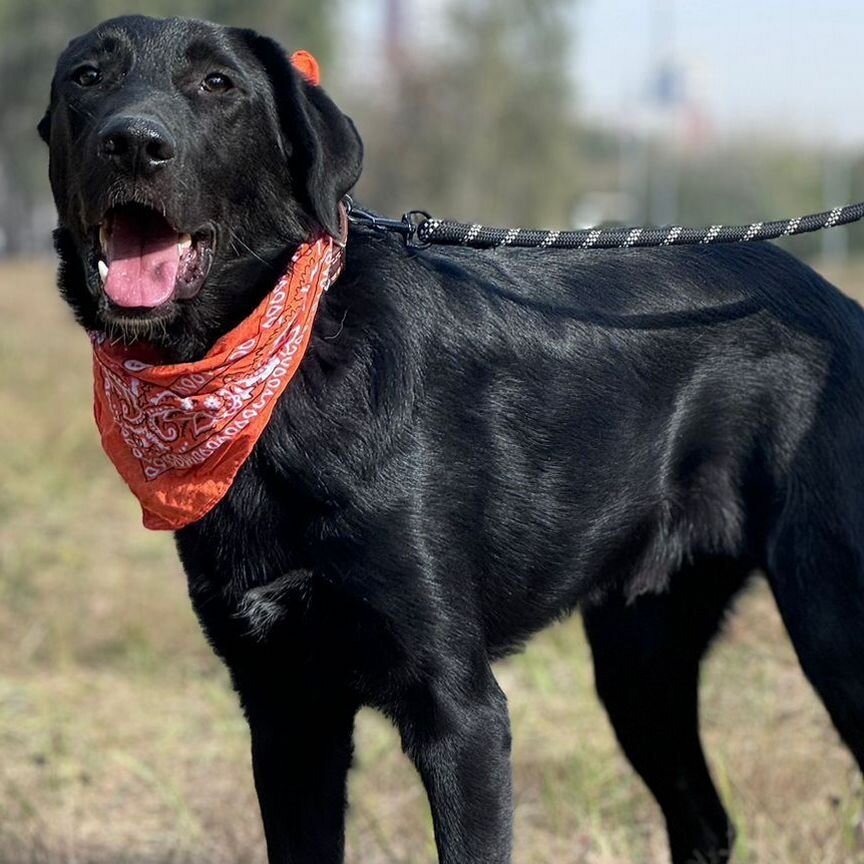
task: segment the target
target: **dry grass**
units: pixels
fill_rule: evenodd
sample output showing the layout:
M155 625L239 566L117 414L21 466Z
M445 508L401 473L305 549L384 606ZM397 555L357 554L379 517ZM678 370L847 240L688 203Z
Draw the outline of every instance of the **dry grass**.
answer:
M88 345L53 291L53 276L46 265L6 266L0 271L0 621L0 864L262 864L264 854L247 753L247 733L223 671L206 646L189 607L170 537L142 530L137 506L101 453L91 418ZM851 864L864 861L861 779L800 672L766 591L759 587L745 601L707 666L703 695L705 735L717 780L740 828L739 864ZM667 860L660 814L619 753L592 689L590 661L578 621L572 620L545 633L522 655L499 666L499 677L510 698L514 728L517 860L534 864L656 862ZM358 723L358 765L353 774L348 860L365 864L427 864L434 860L430 820L422 789L385 720L365 712Z

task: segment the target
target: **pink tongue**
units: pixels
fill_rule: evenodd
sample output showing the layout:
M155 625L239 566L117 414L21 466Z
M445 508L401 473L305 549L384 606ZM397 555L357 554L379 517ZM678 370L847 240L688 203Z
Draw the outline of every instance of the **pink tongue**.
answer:
M108 273L104 283L104 289L108 297L119 307L155 308L170 299L174 291L179 264L178 236L158 214L142 211L132 214L120 212L114 217L108 249Z

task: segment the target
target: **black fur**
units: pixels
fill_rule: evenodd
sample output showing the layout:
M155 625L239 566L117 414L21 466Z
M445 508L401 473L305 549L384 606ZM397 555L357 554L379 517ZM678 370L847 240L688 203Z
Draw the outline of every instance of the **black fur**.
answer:
M250 724L255 775L272 864L335 864L343 858L343 821L354 712L371 704L393 719L429 793L440 859L447 864L508 862L511 844L510 736L506 702L489 666L555 619L582 606L596 666L597 685L624 750L655 795L667 820L673 861L726 862L733 831L707 770L697 730L699 662L732 599L755 569L766 572L804 668L860 765L864 760L864 314L801 262L769 245L609 252L406 250L398 240L354 227L349 237L346 269L322 303L308 355L230 493L208 516L176 535L194 606L214 649L227 663ZM172 309L165 334L147 332L170 359L196 357L254 306L276 277L274 269L316 223L335 232L337 202L359 173L360 147L352 126L321 90L301 82L275 44L247 32L176 20L161 22L136 17L111 21L73 43L60 60L49 114L52 178L60 216L61 289L86 326L113 326L82 256L85 214L100 211L111 179L91 164L86 142L100 123L120 110L155 110L178 141L180 167L141 193L163 198L168 211L242 232L243 245L225 244L201 295ZM204 110L182 87L191 64L184 47L198 39L196 75L220 52L248 86L232 103ZM70 67L93 54L126 69L126 77L100 92L81 94L66 80ZM127 339L143 338L139 327L113 322ZM94 53L93 45L109 39L115 52Z

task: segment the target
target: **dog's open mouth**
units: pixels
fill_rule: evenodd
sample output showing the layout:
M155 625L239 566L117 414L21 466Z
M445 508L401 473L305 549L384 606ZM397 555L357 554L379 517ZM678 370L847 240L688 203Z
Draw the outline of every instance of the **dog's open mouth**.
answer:
M160 213L151 207L138 204L125 204L109 209L99 227L98 269L105 295L116 306L128 310L154 310L174 300L193 298L201 288L208 274L214 255L214 232L207 227L191 234L179 231Z

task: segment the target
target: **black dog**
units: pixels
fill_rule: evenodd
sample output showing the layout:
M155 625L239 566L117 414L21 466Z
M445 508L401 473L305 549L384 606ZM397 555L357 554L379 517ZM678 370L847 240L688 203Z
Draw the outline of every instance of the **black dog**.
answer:
M490 666L547 624L581 605L592 647L599 690L623 748L663 808L674 861L727 861L733 832L706 768L698 731L697 688L701 658L731 599L756 569L766 573L802 664L859 764L864 761L864 321L861 309L799 261L768 245L619 252L406 250L398 239L352 228L345 271L321 303L312 345L256 449L221 505L176 536L196 612L214 648L229 667L251 728L254 770L272 863L332 864L343 860L345 791L355 711L371 704L392 719L428 790L441 862L508 862L511 848L510 736L506 703ZM265 297L294 248L320 226L338 233L339 201L359 177L362 147L353 126L320 89L301 79L279 46L257 34L198 22L127 17L108 22L70 44L60 60L41 134L50 143L52 184L59 213L60 288L85 327L155 344L167 362L197 358ZM97 269L100 226L107 217L190 235L192 261L165 302L149 310L120 309L107 300Z

